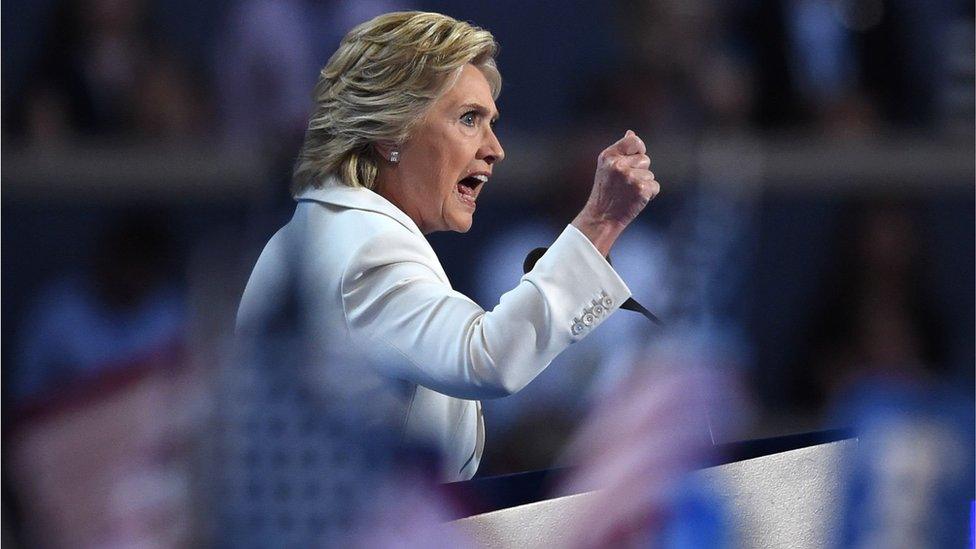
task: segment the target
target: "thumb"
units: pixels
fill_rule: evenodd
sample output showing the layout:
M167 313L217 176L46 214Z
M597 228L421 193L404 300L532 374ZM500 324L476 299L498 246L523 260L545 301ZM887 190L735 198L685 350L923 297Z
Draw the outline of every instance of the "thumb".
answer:
M627 130L624 136L605 150L607 154L627 155L642 154L646 153L646 148L642 140L631 130Z

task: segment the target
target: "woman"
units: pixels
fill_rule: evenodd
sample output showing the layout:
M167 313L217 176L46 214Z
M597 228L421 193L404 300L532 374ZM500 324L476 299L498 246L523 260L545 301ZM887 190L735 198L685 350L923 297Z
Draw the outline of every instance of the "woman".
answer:
M351 30L323 70L315 90L315 106L295 172L294 194L299 203L291 221L272 238L260 256L243 295L238 316L238 331L254 330L282 300L290 280L297 279L313 338L367 360L370 366L357 369L355 400L379 407L411 439L431 443L440 451L444 481L472 478L483 453L484 427L478 399L502 397L523 388L561 351L590 332L631 295L627 287L604 259L618 236L659 190L640 139L632 131L600 154L592 193L585 207L526 276L489 313L452 288L424 234L446 230L465 232L471 227L477 199L505 154L493 131L501 79L494 61L497 45L489 32L436 13L405 12L382 15ZM296 273L289 268L288 258L296 258Z

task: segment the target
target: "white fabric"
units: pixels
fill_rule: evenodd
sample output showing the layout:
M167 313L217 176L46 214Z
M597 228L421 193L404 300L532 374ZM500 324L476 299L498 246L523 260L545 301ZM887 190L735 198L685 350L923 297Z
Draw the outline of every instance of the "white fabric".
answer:
M370 364L361 375L403 381L399 387L393 382L371 396L400 398L399 419L408 437L433 443L442 452L444 481L469 479L474 475L481 457L483 429L478 399L502 397L519 390L539 374L559 352L585 336L631 295L629 289L585 236L569 225L535 266L488 313L469 298L453 290L432 248L414 222L393 204L370 190L331 183L298 196L300 201L293 219L272 238L259 258L244 293L238 313L238 332L256 325L286 297L290 251L299 259L301 292L316 337L342 349L351 349Z

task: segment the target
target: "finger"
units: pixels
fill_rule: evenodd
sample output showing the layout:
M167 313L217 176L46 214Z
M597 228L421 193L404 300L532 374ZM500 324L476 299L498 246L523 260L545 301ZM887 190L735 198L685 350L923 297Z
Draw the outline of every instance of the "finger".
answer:
M622 155L645 154L646 148L642 140L632 131L628 130L624 136L605 150L602 154L603 156L610 155Z
M654 173L649 170L644 170L637 168L629 168L621 167L617 169L624 175L629 183L645 185L654 180Z
M652 179L649 183L647 183L644 189L646 193L648 200L652 199L658 195L661 189L660 185L657 181Z
M660 190L660 184L655 178L654 174L651 172L643 172L636 176L644 187L655 191L655 193Z
M647 170L650 166L650 158L644 154L636 154L627 156L620 157L620 162L621 164L634 169Z
M648 184L654 181L655 177L654 173L646 169L630 168L626 168L625 171L628 180L634 183Z
M649 158L642 155L633 155L629 156L617 156L611 157L607 160L604 168L624 178L632 180L639 178L643 179L648 177L653 179L654 175L649 169Z
M636 149L632 148L625 151L625 154L631 155L635 154L646 155L646 146L642 139L637 134L631 130L629 130L625 133L624 140L630 139L625 143L635 146Z
M646 171L635 173L631 173L631 180L637 185L640 190L641 194L649 200L655 197L660 191L660 183L654 179L653 173Z

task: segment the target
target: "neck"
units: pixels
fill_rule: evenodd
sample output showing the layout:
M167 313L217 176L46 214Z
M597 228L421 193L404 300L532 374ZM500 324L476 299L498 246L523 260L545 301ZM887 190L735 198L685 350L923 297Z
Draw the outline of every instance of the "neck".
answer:
M414 201L410 200L408 192L408 186L404 184L397 176L396 171L381 168L377 174L373 190L375 192L390 202L413 220L416 225L420 228L422 233L426 234L430 232L426 229L418 209L410 206Z

